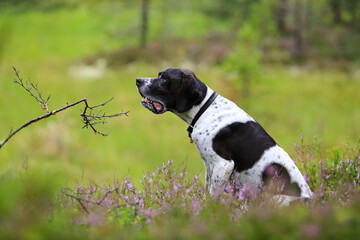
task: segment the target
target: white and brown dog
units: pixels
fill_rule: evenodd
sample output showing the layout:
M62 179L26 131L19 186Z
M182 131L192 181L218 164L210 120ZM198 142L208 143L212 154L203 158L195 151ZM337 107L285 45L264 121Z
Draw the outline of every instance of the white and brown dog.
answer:
M193 72L187 69L175 68L169 68L160 72L157 78L136 78L136 85L140 94L143 98L140 104L157 114L161 114L167 111L171 111L189 124L188 132L190 137L196 144L197 149L204 162L206 171L206 185L210 190L210 194L223 187L233 179L238 186L245 184L259 189L276 181L281 184L281 189L277 196L280 201L285 204L292 200L311 197L312 193L302 174L287 153L280 147L276 143L256 121L231 101L219 95L198 79Z

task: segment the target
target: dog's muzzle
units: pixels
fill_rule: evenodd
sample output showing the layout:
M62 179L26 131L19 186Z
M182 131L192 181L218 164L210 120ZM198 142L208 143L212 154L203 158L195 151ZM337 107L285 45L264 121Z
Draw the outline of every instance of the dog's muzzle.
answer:
M141 105L153 112L153 113L160 114L165 112L165 109L164 104L151 98L150 96L146 96L144 89L147 84L149 84L149 78L137 78L136 81L136 85L138 90L140 94L143 98L141 102Z

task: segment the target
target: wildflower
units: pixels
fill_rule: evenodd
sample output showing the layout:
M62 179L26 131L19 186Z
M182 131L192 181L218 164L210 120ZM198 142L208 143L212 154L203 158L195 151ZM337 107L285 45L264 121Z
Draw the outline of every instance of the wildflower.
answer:
M133 189L133 185L130 183L129 183L126 185L129 190L132 190Z
M80 184L76 184L75 190L76 189L78 191L83 189L83 186Z
M178 190L178 188L174 182L173 187L174 191L177 192Z
M305 181L308 182L310 181L310 179L307 173L305 173L304 176Z
M187 194L192 190L193 186L189 187L191 188L186 189L185 193Z
M144 210L141 210L140 214L145 215L146 217L146 224L152 223L151 222L151 217L152 219L155 215L155 210L146 209L142 209Z

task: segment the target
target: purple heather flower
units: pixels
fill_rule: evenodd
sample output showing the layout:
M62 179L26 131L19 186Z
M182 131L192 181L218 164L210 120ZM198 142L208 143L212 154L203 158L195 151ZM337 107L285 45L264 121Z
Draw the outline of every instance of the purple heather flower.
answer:
M78 184L77 183L75 189L78 191L83 189L83 186Z
M173 187L176 193L178 190L178 188L174 182Z
M307 181L305 182L309 182L310 179L307 173L304 174L304 179Z
M147 217L151 217L150 218L155 216L155 210L145 209L141 211L141 214L143 214L147 216Z
M194 187L192 186L189 188L185 190L187 191L185 191L187 195L192 189Z

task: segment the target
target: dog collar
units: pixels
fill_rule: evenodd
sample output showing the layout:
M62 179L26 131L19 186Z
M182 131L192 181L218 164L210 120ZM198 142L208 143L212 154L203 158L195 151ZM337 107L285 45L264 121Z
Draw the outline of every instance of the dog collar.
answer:
M195 116L187 129L189 138L191 139L191 143L192 142L191 133L192 135L194 125L195 125L197 121L201 116L207 109L212 103L216 98L218 95L218 93L214 91L210 97L200 109Z

